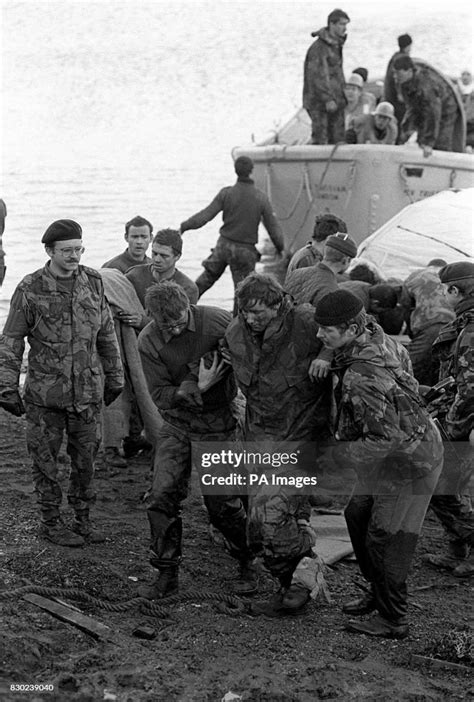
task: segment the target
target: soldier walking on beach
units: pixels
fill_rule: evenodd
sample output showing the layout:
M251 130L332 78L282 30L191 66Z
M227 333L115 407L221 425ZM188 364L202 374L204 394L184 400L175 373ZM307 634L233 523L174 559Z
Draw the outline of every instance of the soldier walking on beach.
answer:
M178 573L181 560L182 534L181 505L187 495L192 466L192 442L224 442L233 441L236 423L232 407L236 389L231 369L223 362L217 363L215 353L231 318L230 313L217 307L191 305L185 291L175 282L166 281L151 285L146 294L146 306L153 320L140 334L139 347L143 368L151 395L164 420L162 428L155 438L160 450L155 457L152 485L145 502L147 509L151 535L151 564L156 570L156 577L151 585L139 587L139 595L151 599L158 599L178 589ZM229 544L232 555L240 562L241 570L240 576L234 583L234 590L242 595L256 591L257 581L246 539L246 513L239 496L225 495L205 495L204 499L212 525L221 531ZM214 359L206 369L204 357Z
M19 417L26 410L26 431L28 450L32 459L33 479L42 517L40 534L55 544L66 546L83 546L85 541L98 542L104 540L104 535L92 528L89 518L89 510L95 499L93 486L94 462L100 442L100 414L103 401L107 406L122 392L124 380L119 348L111 314L105 299L101 277L98 272L79 263L83 251L82 230L79 224L69 219L54 221L45 231L42 240L50 260L44 267L25 277L13 293L9 314L0 341L0 407ZM75 512L75 522L71 530L61 521L60 510L62 498L57 462L64 432L67 437L67 451L71 460L68 500ZM30 346L23 404L19 391L19 378L26 337Z
M312 33L317 39L310 47L307 53L304 64L303 106L310 116L312 123L312 144L333 144L344 141L344 112L347 102L344 91L345 87L345 82L343 70L343 48L346 38L347 25L350 21L349 17L343 10L335 9L329 14L326 27Z
M352 496L345 510L345 516L354 551L363 575L370 585L370 591L362 597L345 604L342 610L349 614L361 615L377 610L378 614L366 621L349 621L346 626L349 631L387 638L405 638L408 633L406 580L426 511L442 468L443 450L441 438L418 393L418 384L411 374L411 365L406 350L382 331L381 327L367 318L361 300L347 291L339 290L325 296L317 303L314 318L320 326L318 335L326 347L334 352L333 365L338 382L335 388L337 407L337 423L334 431L338 441L333 449L335 471L339 471L338 466L352 467L357 474L357 482Z
M256 188L250 176L253 170L253 161L249 157L243 156L237 158L234 165L237 181L233 186L223 187L208 206L180 224L181 233L194 229L199 229L213 219L222 210L223 224L220 229L220 236L211 254L203 263L204 271L196 281L200 296L216 283L229 265L235 286L254 270L260 255L257 248L259 223L263 223L277 251L281 255L284 248L284 241L282 231L273 211L272 205L264 192Z

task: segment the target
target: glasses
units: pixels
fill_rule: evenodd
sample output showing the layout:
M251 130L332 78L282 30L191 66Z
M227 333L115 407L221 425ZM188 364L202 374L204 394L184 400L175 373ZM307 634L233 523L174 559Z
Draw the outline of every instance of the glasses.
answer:
M68 257L73 255L79 256L84 253L85 249L85 247L65 247L67 248L59 249L55 249L55 253L57 253L64 257Z
M171 322L167 325L163 326L159 325L158 329L163 332L168 332L178 328L179 329L186 326L188 322L187 316L186 314L186 318L182 318L178 320Z

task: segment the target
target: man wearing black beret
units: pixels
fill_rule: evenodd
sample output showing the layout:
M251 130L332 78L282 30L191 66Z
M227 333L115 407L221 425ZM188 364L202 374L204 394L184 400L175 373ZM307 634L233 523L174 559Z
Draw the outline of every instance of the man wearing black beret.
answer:
M438 407L438 419L442 424L445 436L455 443L447 444L445 467L436 495L432 497L431 506L443 525L448 535L448 554L430 554L425 558L432 566L449 569L456 578L474 577L474 513L469 495L452 494L454 485L449 485L452 466L454 462L459 475L468 482L472 475L474 458L474 261L462 261L449 264L440 269L439 274L449 306L454 310L456 317L442 328L433 345L433 353L440 361L440 381L452 377L455 382L451 390L446 392Z
M63 219L54 222L47 228L42 238L49 260L44 267L27 276L19 283L12 297L9 314L0 341L0 407L16 416L20 416L26 411L27 446L32 460L33 479L42 518L40 534L53 543L64 546L83 546L86 541L103 542L104 536L90 526L89 509L95 498L92 482L95 458L100 442L100 415L102 403L109 404L121 393L124 381L119 349L111 314L105 299L101 277L98 272L79 264L83 251L81 226L73 220ZM62 498L57 466L57 460L64 432L67 437L67 451L71 460L71 472L67 499L75 511L75 521L71 530L61 521L60 510ZM20 369L25 348L25 336L29 343L28 366L24 392L24 404L19 392Z

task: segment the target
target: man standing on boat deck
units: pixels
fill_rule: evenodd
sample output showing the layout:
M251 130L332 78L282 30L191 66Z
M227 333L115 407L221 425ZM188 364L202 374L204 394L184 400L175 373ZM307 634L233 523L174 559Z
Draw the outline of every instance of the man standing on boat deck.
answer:
M208 206L180 224L181 233L193 229L199 229L213 219L222 210L223 224L220 229L220 236L210 255L203 263L204 271L195 281L201 296L219 279L229 264L235 288L235 286L255 269L256 264L260 257L255 245L258 241L258 227L262 220L279 255L284 250L284 241L282 232L268 197L260 190L256 188L250 176L253 170L253 162L248 156L241 156L236 159L234 167L237 178L236 185L222 188Z
M404 34L397 37L399 49L391 58L388 64L384 84L384 94L383 99L393 105L395 118L399 126L402 122L405 112L405 103L401 94L400 86L396 80L393 67L394 61L401 56L409 56L412 48L412 37L408 34ZM396 142L399 143L399 134Z
M406 111L400 127L400 143L405 143L413 132L417 131L417 142L422 149L425 157L429 157L434 149L446 151L463 150L456 147L454 141L454 128L462 108L458 103L453 86L435 70L427 65L415 65L410 57L406 55L396 59L393 64L394 73L406 106Z
M344 141L344 110L347 103L344 91L345 87L345 82L343 70L343 46L346 39L346 29L350 19L346 13L338 8L329 13L327 26L311 34L318 38L310 47L305 58L304 71L303 105L312 120L312 144L333 144Z
M151 259L146 254L148 248L151 242L153 227L149 221L140 216L137 216L126 223L124 237L128 245L124 252L104 263L102 268L115 268L125 273L132 267L143 264L151 263Z
M64 546L83 546L85 541L102 542L106 538L90 526L89 511L95 499L93 487L94 462L100 442L100 414L103 401L107 406L122 392L124 380L119 348L110 311L105 298L100 272L78 264L83 252L81 227L75 221L64 219L53 222L45 231L42 240L50 260L44 267L25 277L14 291L8 316L0 341L0 407L18 417L25 411L18 387L26 336L30 347L25 392L27 446L32 462L33 479L42 517L40 534L53 543ZM57 460L64 432L67 436L67 451L71 460L68 500L75 512L75 523L70 530L60 519L61 496Z

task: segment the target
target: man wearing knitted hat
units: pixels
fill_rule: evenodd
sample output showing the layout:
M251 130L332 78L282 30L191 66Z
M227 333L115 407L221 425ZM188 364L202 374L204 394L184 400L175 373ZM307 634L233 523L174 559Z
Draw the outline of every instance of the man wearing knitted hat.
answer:
M347 227L345 222L334 214L326 213L321 215L317 215L315 221L312 238L305 246L295 252L290 261L287 270L287 275L295 269L312 266L322 261L325 242L329 236L338 232L343 233L347 233Z
M444 478L450 475L450 462L454 462L462 480L469 482L473 467L474 425L474 262L464 261L445 265L438 273L444 288L447 301L456 314L455 319L443 327L433 345L433 353L440 361L440 380L452 377L455 382L451 390L444 395L437 409L437 418L441 422L446 436L453 443L447 446L445 467L439 489L431 502L431 506L443 525L449 537L447 555L428 555L426 559L431 565L448 569L457 577L472 577L474 573L474 514L469 496L457 494L442 494L449 491L449 485L445 485Z
M394 60L393 67L394 75L404 101L406 110L400 126L400 143L405 143L413 132L417 132L417 142L422 149L425 157L429 157L434 149L446 151L463 151L464 147L455 143L455 126L457 121L462 118L462 107L456 97L454 85L428 64L414 63L408 55L402 55Z
M399 49L391 58L388 64L385 77L383 95L383 99L393 105L396 121L399 126L402 122L405 112L405 105L400 91L400 87L396 81L393 66L394 61L401 56L409 56L412 48L412 37L408 34L401 34L397 39Z
M404 638L408 633L406 580L423 520L442 468L443 446L437 428L424 407L418 393L418 385L411 373L411 366L408 354L404 348L385 334L377 324L368 320L361 301L348 291L338 290L323 297L316 305L315 320L320 326L318 334L326 347L334 352L333 364L339 380L335 390L338 409L335 433L339 441L332 449L331 468L339 464L353 467L358 480L345 511L346 522L360 569L370 585L370 591L362 597L344 605L343 609L347 614L360 615L376 610L378 614L366 621L350 620L346 627L349 631L387 638Z
M346 233L336 233L326 239L322 261L314 266L294 270L288 274L285 283L285 290L292 295L298 304L308 302L314 306L323 295L338 289L338 276L346 271L351 261L357 254L357 246L352 238Z
M124 380L119 348L110 311L105 299L101 276L98 272L79 264L83 251L81 226L73 220L64 219L53 222L45 231L42 240L50 260L44 267L25 277L18 285L13 295L9 313L0 341L0 407L18 417L26 410L26 432L28 448L33 464L33 479L42 517L40 534L53 543L64 546L82 546L86 541L99 542L106 538L90 526L89 509L95 498L92 482L95 460L100 441L100 414L102 403L109 404L122 392ZM71 460L71 470L68 499L75 512L75 522L71 530L61 521L60 510L62 498L58 475L57 460L64 432L67 436L67 451ZM19 393L19 378L26 337L30 346L24 396L25 407Z

